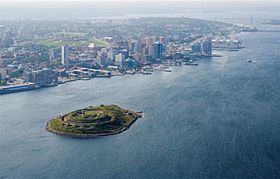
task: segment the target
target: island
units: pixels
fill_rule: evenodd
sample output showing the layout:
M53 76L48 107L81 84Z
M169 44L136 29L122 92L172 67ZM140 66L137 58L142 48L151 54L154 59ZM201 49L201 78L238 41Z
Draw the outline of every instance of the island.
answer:
M124 109L116 105L101 105L95 107L91 106L68 113L54 118L47 122L46 128L47 130L56 134L68 136L76 138L95 138L93 137L112 135L120 133L128 129L138 118L142 117L143 112L135 112L130 110Z

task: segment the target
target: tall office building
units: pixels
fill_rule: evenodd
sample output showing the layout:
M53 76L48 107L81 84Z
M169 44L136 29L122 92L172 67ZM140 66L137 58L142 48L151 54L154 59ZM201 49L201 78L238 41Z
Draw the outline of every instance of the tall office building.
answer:
M154 52L155 54L154 50L154 46L148 46L146 49L146 53L144 54L149 55L153 57L154 57Z
M131 52L140 52L141 48L141 42L140 44L138 40L130 40L128 45L130 53Z
M108 59L112 62L116 61L115 60L115 57L117 53L117 51L112 49L111 50L110 49L108 53L107 51L108 57Z
M134 52L135 50L135 42L137 41L133 40L129 40L128 43L129 50L130 52Z
M158 41L159 42L154 43L153 46L153 53L152 55L154 59L161 59L163 58L163 54L164 50L163 43L162 43Z
M165 40L163 36L161 36L160 35L159 40L161 43L165 43Z
M145 37L143 40L144 44L147 46L152 46L154 42L154 39L151 37Z
M97 58L98 60L99 65L103 66L107 66L109 64L108 53L107 52L103 52L99 54Z
M1 43L2 47L7 48L9 48L12 43L13 39L12 41L12 33L9 31L5 31L7 32L3 32L1 35Z
M121 53L119 53L119 54L115 56L115 64L121 66L122 66L123 62L125 59L125 55Z
M211 39L207 39L202 42L203 55L210 56L212 55L212 40Z
M55 50L51 49L49 51L49 61L53 60L54 58L54 51Z
M191 47L192 51L195 55L201 55L202 51L201 47L201 43L197 42L193 43Z
M67 45L65 45L61 47L61 63L64 65L68 65L69 51L69 46Z

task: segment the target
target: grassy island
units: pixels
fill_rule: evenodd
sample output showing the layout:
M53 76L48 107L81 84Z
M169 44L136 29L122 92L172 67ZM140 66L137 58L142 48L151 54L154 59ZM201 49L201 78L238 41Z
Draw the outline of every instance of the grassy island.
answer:
M136 112L125 109L115 105L102 105L96 107L90 106L86 108L77 110L61 116L56 117L49 121L47 123L46 129L51 132L62 135L66 135L71 137L86 138L116 134L124 131L130 127L139 117L142 117L142 112Z

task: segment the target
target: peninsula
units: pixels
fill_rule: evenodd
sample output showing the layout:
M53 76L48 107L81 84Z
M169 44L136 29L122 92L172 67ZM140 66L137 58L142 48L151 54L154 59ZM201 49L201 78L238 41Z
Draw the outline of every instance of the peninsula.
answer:
M47 122L46 129L51 132L62 135L79 138L93 138L99 136L103 136L117 134L122 132L128 129L138 118L142 117L142 112L135 112L130 110L124 109L116 105L101 105L96 107L90 106L86 108L77 110L64 115L61 114L59 117L56 117Z

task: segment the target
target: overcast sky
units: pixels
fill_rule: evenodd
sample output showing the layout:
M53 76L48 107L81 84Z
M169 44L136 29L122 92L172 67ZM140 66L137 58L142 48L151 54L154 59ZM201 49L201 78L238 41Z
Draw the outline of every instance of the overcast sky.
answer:
M269 1L280 2L280 0L0 0L0 2L24 2L28 1L39 2L57 1L63 1L61 2L70 1L78 2L82 1L95 2L112 1L116 2L117 1L136 1L140 2L145 1L171 1L169 2L176 1L199 2L203 1L210 2L212 1L213 2L217 1L215 2L221 1L226 2L243 1L241 2L251 1L249 2L256 1Z

